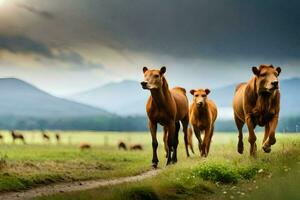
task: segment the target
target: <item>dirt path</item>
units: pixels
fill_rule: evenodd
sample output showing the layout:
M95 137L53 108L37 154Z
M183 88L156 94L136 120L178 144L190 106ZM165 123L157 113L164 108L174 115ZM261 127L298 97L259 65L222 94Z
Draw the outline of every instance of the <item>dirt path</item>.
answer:
M139 175L127 177L118 178L109 180L97 180L79 181L68 183L61 183L44 186L39 187L32 189L24 191L16 192L12 192L0 194L0 200L17 200L30 199L41 196L47 195L51 195L57 193L69 192L76 191L81 191L95 188L103 186L114 185L125 183L141 181L141 180L152 177L159 173L160 170L153 170L146 172Z

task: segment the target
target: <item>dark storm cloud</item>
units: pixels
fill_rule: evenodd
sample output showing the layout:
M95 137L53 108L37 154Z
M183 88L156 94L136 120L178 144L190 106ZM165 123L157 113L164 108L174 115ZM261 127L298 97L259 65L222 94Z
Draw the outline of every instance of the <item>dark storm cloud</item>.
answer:
M0 51L2 50L10 52L14 54L29 54L41 56L45 58L56 60L67 63L70 63L72 67L76 67L85 68L83 67L92 68L101 68L104 67L100 64L92 62L84 58L78 53L72 50L68 49L69 50L56 49L54 51L43 43L33 40L25 36L12 36L4 35L0 34Z
M37 54L46 57L53 57L51 50L45 45L39 42L33 40L25 36L14 36L4 35L0 34L0 50L4 50L8 51L12 53L20 53L33 54Z
M178 0L155 0L151 1L145 0L104 0L102 1L90 0L82 2L77 0L76 2L86 8L87 13L80 17L87 18L87 22L91 24L91 29L106 30L110 36L109 40L118 42L118 48L122 48L145 52L160 54L165 54L178 57L191 57L223 59L248 58L262 58L278 60L281 59L299 59L300 53L300 28L299 24L300 18L300 1L294 0L287 1L279 0L255 0L251 1L229 0L220 1L218 0L190 0L186 1ZM82 15L79 11L77 15ZM67 1L71 3L75 1Z
M17 4L18 7L26 10L43 18L48 19L54 19L54 15L53 14L49 12L44 10L40 10L32 6L24 4Z

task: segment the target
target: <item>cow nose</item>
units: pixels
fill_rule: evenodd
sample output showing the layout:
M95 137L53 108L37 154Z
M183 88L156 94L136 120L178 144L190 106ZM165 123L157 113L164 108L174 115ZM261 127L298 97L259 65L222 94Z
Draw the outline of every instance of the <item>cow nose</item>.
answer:
M203 102L199 102L198 105L201 106L203 105Z
M278 85L278 81L276 80L277 81L272 81L272 83L271 84L275 87L279 86Z
M148 82L142 81L141 84L143 87L146 87L147 83Z

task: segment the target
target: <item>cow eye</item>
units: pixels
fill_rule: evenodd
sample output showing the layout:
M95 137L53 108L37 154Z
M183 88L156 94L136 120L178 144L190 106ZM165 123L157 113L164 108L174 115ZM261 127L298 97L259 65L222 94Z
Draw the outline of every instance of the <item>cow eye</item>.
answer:
M207 96L203 94L202 97L206 97Z
M198 93L197 95L196 93L195 97L199 97Z
M155 78L159 78L159 75L155 74L154 76Z

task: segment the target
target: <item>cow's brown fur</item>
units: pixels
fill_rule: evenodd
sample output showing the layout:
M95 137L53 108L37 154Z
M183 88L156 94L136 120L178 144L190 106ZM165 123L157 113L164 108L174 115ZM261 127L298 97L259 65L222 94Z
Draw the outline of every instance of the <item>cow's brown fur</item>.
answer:
M143 149L142 145L138 144L136 144L131 146L130 145L130 150L143 150Z
M257 125L261 126L265 126L265 132L263 140L263 150L268 153L271 151L271 145L275 144L276 141L275 136L275 132L277 125L279 116L280 106L280 93L278 87L278 77L281 71L280 67L275 68L271 65L260 65L259 70L255 67L252 68L254 75L250 80L246 83L239 84L236 90L233 102L234 116L235 120L239 133L238 152L242 154L244 149L243 144L243 136L242 129L244 124L246 123L249 132L249 136L248 140L251 146L250 149L250 155L255 156L257 151L256 144L256 138L254 130Z
M197 137L198 141L198 145L201 156L205 157L208 155L211 142L211 139L213 135L214 128L214 124L217 117L217 108L213 101L207 98L207 96L210 92L210 90L206 89L200 89L196 90L191 90L190 92L193 96L193 102L190 107L190 122L194 130L195 136ZM203 142L202 143L201 135L201 131L205 131Z
M91 149L91 145L87 143L81 143L79 147L81 150L87 149Z
M118 148L119 150L124 149L122 150L127 150L127 147L125 143L121 141L120 143L119 141Z
M157 125L158 123L164 127L164 137L165 149L167 153L167 165L171 163L177 163L177 157L178 134L180 127L180 120L183 126L184 137L186 152L187 156L189 156L188 147L188 139L187 130L189 121L188 104L188 98L187 100L185 89L178 87L174 88L170 90L166 79L164 75L167 68L163 67L159 70L150 70L146 67L143 68L144 76L144 81L140 83L144 89L150 89L151 95L148 100L146 107L147 114L149 119L149 126L152 138L152 145L153 151L152 166L156 169L158 162L157 151L158 143L156 134L157 132Z
M12 130L11 133L13 140L14 143L15 141L15 140L19 139L23 141L24 144L26 144L24 136L20 133L15 132L17 131Z

